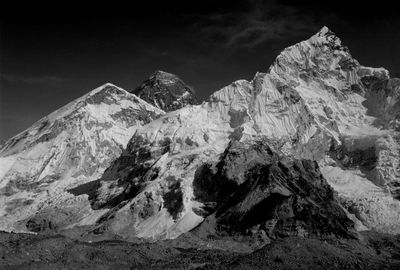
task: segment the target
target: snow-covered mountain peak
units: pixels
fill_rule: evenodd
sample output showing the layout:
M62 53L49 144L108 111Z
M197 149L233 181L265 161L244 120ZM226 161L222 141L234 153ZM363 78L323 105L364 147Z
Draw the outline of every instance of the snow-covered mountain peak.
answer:
M77 123L85 123L95 121L98 123L105 123L111 121L124 121L126 125L136 125L135 118L116 119L124 108L131 110L154 112L155 115L160 115L165 113L161 110L156 108L123 89L110 83L107 83L94 89L57 110L39 120L26 130L15 136L2 145L0 151L0 155L8 155L25 149L43 140L44 136L47 138L50 133L52 138L64 131L63 128L67 123L75 125ZM150 118L146 120L143 118L144 123L148 122Z
M172 111L183 107L187 105L193 105L198 103L194 93L193 89L187 85L177 76L173 74L162 71L156 71L146 80L138 87L131 92L147 102L165 111Z
M105 93L102 95L105 96L104 94L110 94L119 92L124 93L128 93L127 91L111 83L107 82L100 86L99 86L73 101L73 102L86 100L86 99L91 97L95 95L101 93Z
M7 141L0 150L0 229L5 230L26 230L26 219L37 211L47 211L47 207L51 207L55 205L71 204L80 203L80 198L71 198L71 194L67 192L68 188L98 178L110 164L112 160L119 156L136 130L140 127L164 114L162 110L156 108L130 93L112 84L107 83L87 93L38 121L29 128ZM79 205L79 209L90 212L90 206Z
M312 69L316 68L322 71L332 71L338 69L350 70L359 65L357 61L353 59L347 47L343 46L340 39L331 31L326 26L317 33L308 39L287 48L280 53L272 67L272 69L277 65L287 65L296 64L298 69Z
M329 27L323 26L325 27L322 27L320 31L319 31L308 40L311 43L317 45L324 44L328 44L332 45L341 46L341 41L339 37L337 37L335 33L328 28Z

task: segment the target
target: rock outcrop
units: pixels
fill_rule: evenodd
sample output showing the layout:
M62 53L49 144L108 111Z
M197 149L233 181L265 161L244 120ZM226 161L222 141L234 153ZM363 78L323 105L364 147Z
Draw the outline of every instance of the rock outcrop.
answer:
M214 164L207 163L198 170L193 182L195 198L205 204L198 212L207 216L204 222L193 231L202 236L222 236L249 235L258 234L274 238L278 236L308 236L335 235L341 237L355 237L354 224L348 217L340 205L333 190L322 175L316 162L309 160L294 160L290 158L281 156L273 152L265 141L246 143L234 141L229 145L218 163Z

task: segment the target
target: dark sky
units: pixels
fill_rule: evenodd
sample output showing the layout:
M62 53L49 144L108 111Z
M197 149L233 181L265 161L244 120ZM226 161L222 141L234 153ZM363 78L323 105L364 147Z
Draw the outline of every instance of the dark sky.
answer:
M280 50L299 41L306 39L325 25L335 32L350 49L354 57L367 66L384 66L395 76L400 76L400 18L397 7L383 0L371 5L366 1L299 1L223 0L154 1L132 1L130 6L113 1L89 4L74 1L62 2L26 4L20 1L12 5L2 5L0 12L0 140L8 138L28 127L37 120L79 96L104 83L111 82L127 90L133 89L157 69L177 74L188 84L192 86L201 99L237 79L251 79L257 71L266 71Z

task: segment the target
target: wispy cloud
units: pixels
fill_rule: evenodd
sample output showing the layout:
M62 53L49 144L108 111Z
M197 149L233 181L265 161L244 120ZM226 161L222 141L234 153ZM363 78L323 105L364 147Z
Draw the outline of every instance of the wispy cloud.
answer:
M199 26L215 41L225 46L234 47L241 47L252 48L269 41L274 41L291 38L300 37L323 26L320 18L315 10L280 4L276 1L247 0L247 8L242 11L237 11L215 14L204 19ZM336 21L335 15L330 14L331 18L324 18L324 22L329 20Z
M62 82L66 79L57 76L43 75L27 75L27 76L15 74L0 74L0 80L7 82L17 83L30 84L36 84L53 83L57 83Z

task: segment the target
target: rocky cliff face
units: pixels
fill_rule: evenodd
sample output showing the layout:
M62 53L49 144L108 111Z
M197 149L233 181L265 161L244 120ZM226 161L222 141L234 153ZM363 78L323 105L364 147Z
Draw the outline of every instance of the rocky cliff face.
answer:
M136 126L126 147L118 153L118 157L109 161L110 165L98 179L70 186L71 196L88 199L87 206L90 210L77 218L67 214L67 228L83 228L90 233L104 235L110 234L126 239L138 237L150 239L175 238L184 233L205 226L219 232L242 233L256 229L270 235L286 235L333 234L343 236L352 235L353 226L360 230L368 228L383 232L400 233L399 166L399 132L398 128L399 86L398 79L391 79L388 71L382 68L370 68L359 65L337 36L325 27L312 37L282 51L266 73L257 73L252 81L239 80L214 93L200 105L184 106L195 103L188 89L174 75L158 72L134 92L151 103L170 112L158 118ZM45 212L29 223L29 227L41 229L42 220L50 221L54 214ZM5 150L12 151L14 146L7 142ZM327 183L337 192L337 199L332 190Z
M316 162L309 160L294 160L290 158L281 156L273 152L266 141L260 141L249 144L236 141L232 141L226 149L218 163L206 163L197 170L193 183L194 197L205 205L196 212L208 217L195 231L202 236L245 235L258 234L272 238L279 236L285 236L336 235L342 237L349 237L354 236L354 223L347 217L346 213L339 204L334 192L322 175Z
M126 91L111 84L105 84L38 121L33 126L7 141L1 148L0 153L1 180L0 185L0 226L2 230L26 230L25 223L30 228L51 226L55 227L58 222L44 219L40 224L34 220L26 220L34 215L44 212L50 212L59 219L65 219L66 223L77 222L80 216L92 214L89 205L83 206L82 197L76 197L66 191L67 189L99 178L112 161L118 157L125 147L137 128L161 116L164 112L154 107ZM54 211L58 207L62 210Z
M187 85L177 76L173 74L161 71L157 71L151 75L149 79L145 81L138 87L131 92L154 106L167 112L179 109L187 105L194 105L198 103L192 88Z

